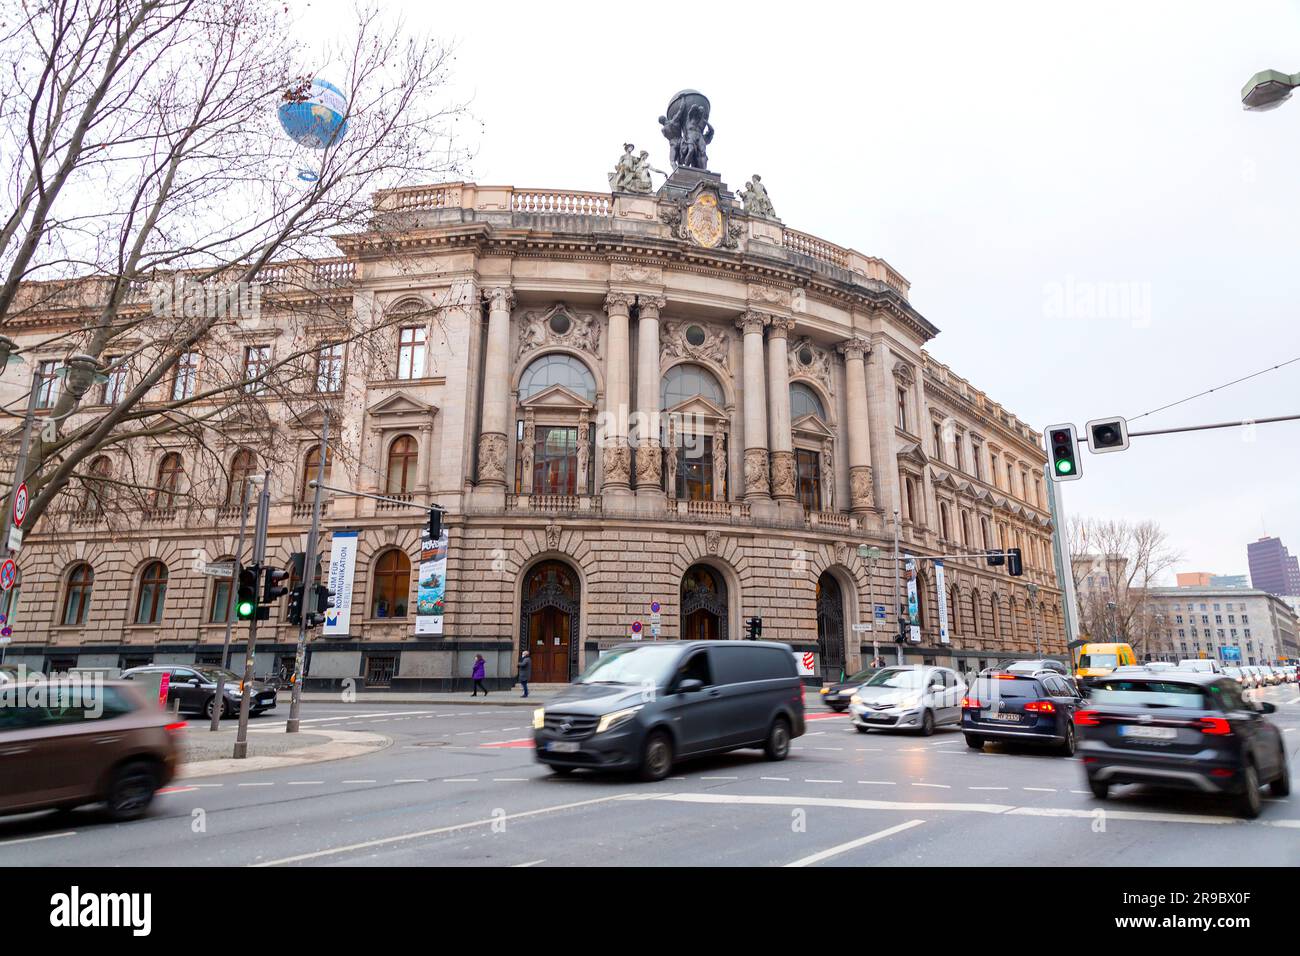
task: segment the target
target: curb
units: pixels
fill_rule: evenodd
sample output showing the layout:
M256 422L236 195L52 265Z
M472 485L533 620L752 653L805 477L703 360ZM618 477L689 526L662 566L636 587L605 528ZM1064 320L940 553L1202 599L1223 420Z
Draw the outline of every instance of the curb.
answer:
M223 758L182 764L177 768L176 781L236 773L281 769L366 755L380 752L393 745L393 739L381 734L366 732L312 728L311 734L330 737L330 743L310 745L299 750L272 755L252 756L243 759ZM249 733L284 732L269 729Z

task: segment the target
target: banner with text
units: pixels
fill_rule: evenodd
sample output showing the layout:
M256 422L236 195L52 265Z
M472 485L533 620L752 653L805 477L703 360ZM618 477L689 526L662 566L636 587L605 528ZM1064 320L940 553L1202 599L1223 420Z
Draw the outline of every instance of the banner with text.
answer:
M937 596L937 605L939 616L939 631L940 643L945 644L951 643L948 628L948 615L947 598L944 575L944 566L941 560L934 561Z
M347 636L350 628L350 617L358 538L358 531L337 531L332 534L332 542L327 587L334 592L334 607L327 610L321 635L330 636Z
M909 625L908 635L910 642L921 643L921 627L917 586L917 569L915 559L908 557L905 562L904 566L907 585L907 609Z
M422 544L417 596L417 612L415 634L420 635L443 635L445 584L449 536L445 528L436 542L426 536L422 536Z

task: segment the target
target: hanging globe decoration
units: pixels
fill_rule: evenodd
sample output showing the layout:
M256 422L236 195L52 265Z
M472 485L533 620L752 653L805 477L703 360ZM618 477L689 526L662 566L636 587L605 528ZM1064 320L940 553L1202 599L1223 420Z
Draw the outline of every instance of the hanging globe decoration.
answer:
M311 149L322 149L336 142L347 133L346 113L347 101L342 91L328 81L313 78L303 80L286 92L277 113L282 127L296 143Z

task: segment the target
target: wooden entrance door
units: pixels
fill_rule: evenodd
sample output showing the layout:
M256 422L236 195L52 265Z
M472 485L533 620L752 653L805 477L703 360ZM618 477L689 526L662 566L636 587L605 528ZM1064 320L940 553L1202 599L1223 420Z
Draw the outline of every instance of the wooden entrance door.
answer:
M571 618L569 614L555 607L546 607L532 613L529 625L529 648L532 659L532 680L541 683L564 683L569 681L570 639Z
M532 665L532 680L541 683L568 683L573 677L576 669L580 599L579 583L572 569L559 561L545 561L533 568L525 580L522 594L520 648L530 650Z

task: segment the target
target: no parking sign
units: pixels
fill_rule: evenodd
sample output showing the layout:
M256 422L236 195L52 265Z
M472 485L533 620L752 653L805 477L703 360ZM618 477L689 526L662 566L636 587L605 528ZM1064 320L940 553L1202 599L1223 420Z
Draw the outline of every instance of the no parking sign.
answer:
M13 559L10 558L5 560L0 566L0 590L7 591L11 590L16 582L17 572L17 566Z

